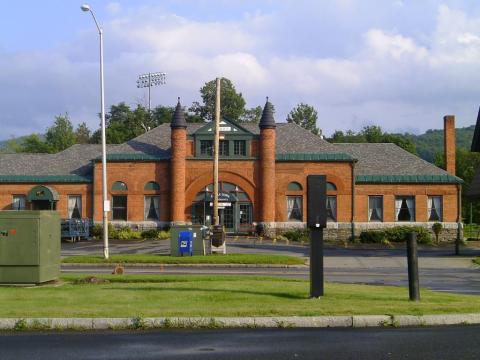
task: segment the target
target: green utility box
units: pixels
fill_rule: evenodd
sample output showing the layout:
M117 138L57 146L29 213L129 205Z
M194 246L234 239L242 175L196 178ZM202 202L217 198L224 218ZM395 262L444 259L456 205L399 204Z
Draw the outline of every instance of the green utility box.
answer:
M192 233L193 247L193 255L205 255L204 240L205 235L208 228L203 225L178 225L171 227L171 256L180 256L180 249L179 240L181 233L187 232Z
M54 211L0 211L0 283L40 283L57 279L60 274L60 227L60 217L58 212Z

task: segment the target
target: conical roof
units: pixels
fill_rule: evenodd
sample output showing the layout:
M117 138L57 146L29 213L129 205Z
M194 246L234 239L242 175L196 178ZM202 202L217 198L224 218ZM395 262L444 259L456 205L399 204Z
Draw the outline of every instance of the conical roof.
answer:
M173 129L178 128L187 128L187 123L186 121L184 112L182 107L180 103L180 98L178 98L178 102L173 115L170 127Z
M261 119L259 125L260 129L262 129L275 128L276 126L273 114L273 106L269 101L267 96L267 100L263 110Z

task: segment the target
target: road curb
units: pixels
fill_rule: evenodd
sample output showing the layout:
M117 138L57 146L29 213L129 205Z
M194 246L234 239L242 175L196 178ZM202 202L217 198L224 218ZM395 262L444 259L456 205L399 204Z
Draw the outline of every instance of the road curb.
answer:
M176 264L144 263L121 263L126 269L131 268L155 268L170 267L174 268L179 267L204 268L274 268L302 268L300 269L308 268L308 264L302 265L294 265L272 264ZM109 268L113 268L119 263L62 263L61 267L67 268L72 267L82 267L89 268L94 267Z
M0 318L0 330L8 331L69 330L122 330L129 329L138 330L143 329L188 328L320 328L348 328L389 327L438 326L480 324L480 313L466 314L422 315L418 316L412 315L365 315L343 316L323 316L303 317L299 316L271 317L149 317L143 318L139 317L129 318Z

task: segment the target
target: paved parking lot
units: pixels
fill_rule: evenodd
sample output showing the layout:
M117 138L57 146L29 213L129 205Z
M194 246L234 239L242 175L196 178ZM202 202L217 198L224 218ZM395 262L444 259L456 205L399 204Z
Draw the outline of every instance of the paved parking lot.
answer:
M361 247L344 248L326 245L324 263L326 280L333 282L407 286L407 266L405 249L372 249L367 246ZM480 295L480 268L472 263L472 258L480 255L480 249L477 245L462 249L462 256L453 256L453 246L445 247L422 247L419 251L420 280L421 286L440 291ZM270 275L308 278L309 272L308 268L300 269L290 269L206 267L192 269L188 267L134 268L126 270L131 273L156 273L160 272L172 274L189 273ZM282 254L303 257L309 257L309 247L300 245L275 244L270 241L255 242L251 239L227 240L227 248L229 253L263 253ZM120 254L149 253L153 254L168 255L170 251L170 240L120 241L112 240L110 244L110 254ZM100 241L84 241L77 243L62 243L62 256L95 254L102 255L103 243ZM64 268L65 271L85 271L85 268ZM112 271L109 269L100 269L93 267L87 271Z

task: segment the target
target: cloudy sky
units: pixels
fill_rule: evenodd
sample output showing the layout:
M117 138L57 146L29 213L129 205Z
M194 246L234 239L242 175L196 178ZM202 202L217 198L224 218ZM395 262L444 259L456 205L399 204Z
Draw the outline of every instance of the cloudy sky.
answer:
M480 1L392 0L280 1L239 0L157 1L142 0L96 1L89 2L105 30L106 106L123 101L131 105L145 102L146 92L136 88L136 78L140 73L162 71L168 74L167 85L153 89L152 104L173 105L179 95L186 106L199 99L199 87L220 75L231 79L246 99L248 107L263 105L268 95L276 108L276 121L284 121L288 112L299 102L312 104L319 112L318 126L330 135L335 129L359 129L364 125L377 124L390 131L422 132L430 128L441 128L444 114L456 114L458 127L474 124L480 101ZM44 132L56 115L67 112L75 125L85 120L93 130L98 127L99 97L98 68L98 35L91 17L79 9L80 2L60 0L18 0L14 1L0 0L4 4L0 17L0 103L1 139L37 132Z

